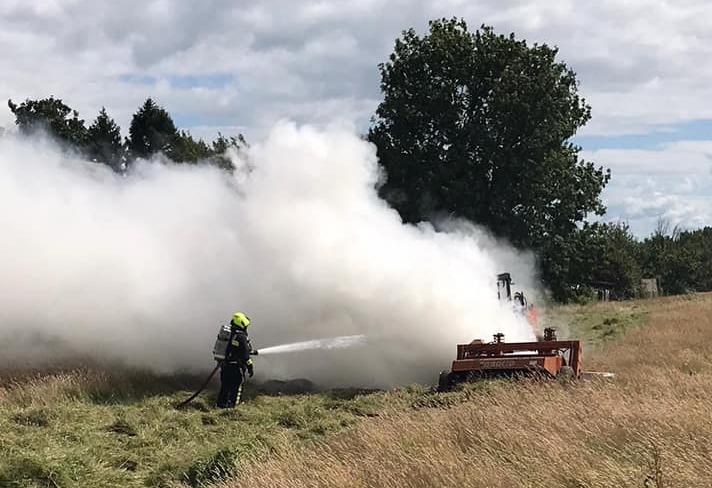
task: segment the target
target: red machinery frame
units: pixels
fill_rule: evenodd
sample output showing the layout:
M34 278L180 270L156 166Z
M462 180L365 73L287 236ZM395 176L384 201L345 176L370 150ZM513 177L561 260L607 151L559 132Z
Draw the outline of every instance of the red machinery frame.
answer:
M463 379L470 376L498 375L512 373L542 373L554 377L558 376L563 367L569 367L572 378L579 379L581 371L582 343L578 340L572 340L560 341L556 339L555 330L547 327L544 332L544 341L507 343L503 341L504 335L500 333L494 336L494 342L486 344L480 340L476 340L468 344L461 344L457 346L457 358L453 361L451 370L446 380L447 385L457 379ZM568 350L568 359L561 354L562 350Z

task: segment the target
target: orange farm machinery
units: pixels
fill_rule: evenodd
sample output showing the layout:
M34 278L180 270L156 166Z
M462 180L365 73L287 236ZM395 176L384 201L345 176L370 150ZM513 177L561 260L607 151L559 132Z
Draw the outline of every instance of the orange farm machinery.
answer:
M506 343L502 333L494 335L494 342L486 343L480 340L475 340L468 344L457 344L457 357L452 363L451 371L440 372L439 390L443 391L462 381L471 381L478 378L495 376L536 374L551 377L563 376L578 379L581 374L582 343L578 340L557 341L555 329L546 327L542 340L533 342L518 342Z

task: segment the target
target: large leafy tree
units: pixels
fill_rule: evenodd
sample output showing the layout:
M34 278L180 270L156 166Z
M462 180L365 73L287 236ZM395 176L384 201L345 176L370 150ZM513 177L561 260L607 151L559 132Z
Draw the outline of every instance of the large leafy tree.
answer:
M154 154L160 152L168 153L179 136L177 129L170 115L166 110L155 103L152 99L148 98L133 116L129 128L128 148L134 157L149 157Z
M109 115L103 106L97 117L89 128L88 131L89 140L88 145L88 155L90 159L107 164L117 171L121 170L124 148L121 138L121 129Z
M568 239L589 213L601 215L606 211L598 196L610 178L610 172L578 159L579 148L567 141L590 119L590 109L578 95L575 73L562 62L556 61L557 49L542 45L530 46L512 36L497 35L487 26L471 34L463 20L441 19L429 22L429 34L419 37L413 29L404 31L388 61L379 65L384 99L378 108L367 138L375 144L387 178L380 190L381 195L398 210L405 222L416 222L444 214L462 217L484 225L516 245L538 248L554 239ZM550 270L544 269L544 275L552 278Z
M28 135L40 131L44 131L61 143L66 144L70 147L80 151L84 151L88 138L88 131L84 124L84 120L80 119L77 111L72 109L60 99L50 97L45 99L35 100L28 99L18 105L8 99L8 105L15 117L15 122L21 133Z

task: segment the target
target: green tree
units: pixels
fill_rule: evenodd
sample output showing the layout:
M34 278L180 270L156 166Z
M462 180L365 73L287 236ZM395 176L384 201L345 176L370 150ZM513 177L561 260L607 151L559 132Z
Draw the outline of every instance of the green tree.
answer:
M180 131L178 135L167 152L167 156L173 161L181 163L185 162L192 163L210 164L231 172L235 169L231 157L227 154L229 150L234 149L238 154L248 145L241 134L236 137L232 135L229 139L218 132L218 138L209 145L201 139L195 140L190 134L185 131Z
M211 161L212 163L221 168L228 171L234 171L235 167L232 160L227 154L230 149L234 149L239 154L246 148L249 146L242 134L228 138L219 133L218 134L218 138L212 142L212 150L214 155Z
M187 131L180 131L174 139L165 154L173 161L182 163L184 162L193 163L210 158L213 154L211 148L201 139L196 141Z
M681 243L693 257L691 263L691 281L693 286L696 291L712 291L712 227L708 226L694 231L685 232L680 235L680 239Z
M121 171L124 149L121 138L121 132L120 128L112 118L107 114L106 110L103 106L97 117L88 130L88 155L90 159L109 165L116 171Z
M653 233L641 243L638 258L645 275L658 278L661 288L665 294L680 294L697 291L707 291L712 290L712 228L707 227L693 231L682 231L677 225L671 229L669 223L661 220Z
M590 277L591 282L603 282L611 284L611 299L634 299L640 295L641 269L637 260L638 248L638 243L632 234L627 224L605 224L597 223L591 226L593 246L590 250L592 260L591 264Z
M28 135L40 131L44 131L57 140L79 151L84 151L88 138L88 131L84 124L84 120L80 119L77 111L64 104L61 99L51 97L40 100L26 100L19 105L8 99L8 105L15 117L15 122L21 133Z
M129 129L128 147L133 157L139 157L146 158L158 152L168 153L179 135L175 125L169 113L157 104L149 97L133 116Z
M582 228L563 236L556 236L542 246L542 267L548 271L550 276L555 276L557 280L553 280L547 285L554 299L561 302L580 301L588 298L595 293L595 289L604 284L611 289L611 299L624 299L633 298L639 295L641 272L637 259L638 243L626 224L585 223Z
M464 21L442 19L429 22L429 33L420 38L413 29L404 31L388 61L379 65L384 99L378 107L368 138L376 145L379 159L388 178L378 191L409 222L433 219L439 214L456 215L481 224L518 246L539 248L555 239L566 239L589 214L602 215L606 210L599 197L611 173L579 159L579 148L567 141L590 119L590 108L578 95L575 73L562 62L556 62L557 49L516 40L514 36L496 35L489 26L470 34ZM544 268L544 275L550 281L557 278Z

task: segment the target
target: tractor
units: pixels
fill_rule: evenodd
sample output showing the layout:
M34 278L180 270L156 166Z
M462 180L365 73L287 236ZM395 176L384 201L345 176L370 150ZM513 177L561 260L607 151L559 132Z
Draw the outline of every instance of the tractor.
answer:
M535 374L553 377L579 378L581 373L582 342L578 340L569 340L561 341L557 339L555 328L545 328L542 335L536 334L536 342L505 342L503 333L495 333L493 342L485 343L478 338L467 344L457 344L457 357L452 363L451 369L440 373L438 390L444 391L461 381L469 381L484 377ZM513 301L513 312L525 314L532 327L536 327L536 311L521 291L512 294L511 285L513 285L510 273L500 273L497 278L498 297L500 301Z

